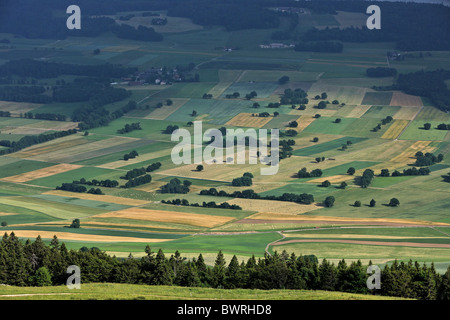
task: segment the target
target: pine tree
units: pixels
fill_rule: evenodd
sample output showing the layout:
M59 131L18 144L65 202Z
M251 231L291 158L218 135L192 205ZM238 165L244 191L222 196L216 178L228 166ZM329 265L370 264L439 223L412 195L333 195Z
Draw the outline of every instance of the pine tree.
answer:
M228 267L226 271L226 280L225 287L229 289L239 288L242 287L241 278L241 271L239 263L236 256L234 254L228 266Z
M226 272L226 268L225 266L226 262L223 255L222 251L219 251L219 252L216 258L214 268L213 266L212 274L213 278L212 279L212 286L216 288L222 288L225 286Z

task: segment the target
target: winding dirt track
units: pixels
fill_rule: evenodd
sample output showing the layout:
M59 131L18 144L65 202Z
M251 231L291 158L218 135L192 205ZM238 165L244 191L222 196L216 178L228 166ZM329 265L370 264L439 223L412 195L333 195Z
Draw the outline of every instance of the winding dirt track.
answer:
M450 244L426 243L402 242L390 242L372 241L350 240L328 239L302 239L298 240L293 240L281 241L270 244L274 246L287 244L292 243L299 243L304 242L315 243L319 242L328 243L344 243L355 244L370 245L393 246L421 247L428 248L450 248Z

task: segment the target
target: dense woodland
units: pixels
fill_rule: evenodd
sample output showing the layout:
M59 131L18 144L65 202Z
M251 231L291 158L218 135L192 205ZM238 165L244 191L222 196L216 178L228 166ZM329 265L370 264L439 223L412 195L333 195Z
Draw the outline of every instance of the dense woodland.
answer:
M29 38L45 38L62 39L68 36L97 36L104 32L113 32L119 37L149 41L162 41L162 35L157 33L151 28L142 27L137 29L124 25L119 26L111 18L89 18L89 16L110 15L125 11L138 11L167 10L169 16L184 17L192 19L194 23L205 26L219 25L229 30L237 30L253 28L279 28L281 18L289 15L285 13L278 13L267 8L272 7L293 7L306 8L317 14L337 14L337 11L345 11L365 13L368 5L366 1L350 0L339 1L323 0L319 1L261 0L230 0L226 1L216 0L154 0L150 1L134 0L111 0L106 3L99 0L78 0L77 4L82 8L83 26L81 30L69 30L65 27L66 17L58 17L53 14L54 10L64 11L68 6L74 4L69 0L42 0L37 4L31 0L4 0L0 5L0 32L13 33ZM289 38L304 41L341 41L358 42L395 41L399 50L409 51L418 50L450 50L450 39L445 36L449 31L448 17L450 13L450 8L440 5L394 2L371 2L380 6L383 13L382 30L369 30L365 28L328 28L320 30L314 28L298 35L295 28L298 22L291 18L287 26L283 31L275 33L272 38L284 40Z
M90 249L84 247L79 250L68 250L64 243L60 243L55 236L47 246L39 236L33 241L21 242L12 232L9 236L6 232L0 243L0 283L19 286L42 286L66 284L68 278L67 267L71 265L77 265L81 271L81 283L98 282L127 283L149 285L174 285L192 287L268 289L301 289L339 291L356 293L386 295L431 300L450 300L450 266L444 275L437 274L433 264L425 265L410 261L406 263L397 261L381 270L381 290L368 290L366 283L367 277L366 268L360 261L348 263L342 260L336 265L324 259L320 263L314 255L296 256L285 251L271 255L265 253L264 257L258 259L253 256L240 263L235 255L228 263L220 250L213 266L207 266L201 253L198 258L186 259L177 251L169 257L165 256L163 251L153 252L149 246L145 247L145 256L139 259L133 258L131 254L126 260L112 257L94 247Z

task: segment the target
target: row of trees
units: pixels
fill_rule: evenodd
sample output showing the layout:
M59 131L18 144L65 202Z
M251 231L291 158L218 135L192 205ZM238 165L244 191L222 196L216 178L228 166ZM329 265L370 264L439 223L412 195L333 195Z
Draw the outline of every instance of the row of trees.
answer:
M151 175L147 174L140 176L133 178L127 181L124 185L125 188L130 188L138 186L144 184L149 183L153 180L152 179Z
M303 204L310 204L314 202L314 195L304 193L300 194L288 193L284 193L280 196L268 195L262 196L255 192L251 189L240 191L235 191L231 193L226 193L228 192L222 190L220 191L214 188L206 189L200 191L200 195L206 195L224 197L238 198L251 199L256 199L269 200L282 201L293 202Z
M1 146L7 147L7 149L0 149L0 155L3 155L11 153L16 152L25 148L33 145L42 143L73 134L74 134L78 131L75 129L68 129L70 130L59 131L43 134L31 136L26 136L17 141L3 140L0 141Z
M85 187L82 185L75 183L62 183L62 185L56 187L56 190L60 190L74 192L81 193L85 193L85 192L93 194L103 194L103 192L98 188L90 188L89 190Z
M205 207L203 208L215 208L228 209L237 210L241 210L243 209L239 206L235 204L230 205L229 203L225 202L218 204L217 205L215 201L207 202L203 202L201 206L199 203L189 203L189 201L185 199L176 199L172 200L161 200L161 203L182 206Z
M374 171L371 169L365 169L363 173L359 180L362 188L367 188L372 182L374 178Z
M138 152L136 150L132 150L132 151L123 155L123 159L124 161L128 161L129 159L133 159L137 157L138 156L139 156Z
M193 184L191 181L185 180L182 182L177 178L172 178L169 183L160 187L160 192L163 193L175 193L186 194L190 191L189 187Z
M420 151L415 154L416 160L414 164L415 165L420 167L433 165L433 164L441 162L444 158L444 154L438 154L437 156L432 153L428 152L424 154Z
M317 177L321 177L323 173L321 169L314 169L310 172L308 172L306 167L304 167L297 172L297 178L308 178Z
M244 173L242 177L236 178L233 179L231 184L233 185L231 186L239 186L237 187L244 186L250 186L253 184L252 181L253 176L251 173L247 172L245 173Z
M123 128L117 130L117 133L122 134L128 133L133 131L136 130L142 130L142 129L139 122L137 123L126 124Z
M100 282L197 287L263 289L327 290L434 300L450 300L450 267L444 275L437 274L433 264L428 265L410 262L406 263L396 261L391 265L386 265L381 272L381 290L369 291L366 284L368 276L366 267L359 261L348 264L345 260L340 260L337 265L324 259L320 263L314 255L302 255L288 254L285 250L281 253L267 254L260 258L251 257L241 263L234 255L228 263L220 250L212 266L207 266L201 253L197 258L186 259L177 251L168 258L160 248L156 254L147 244L144 256L137 260L130 255L127 259L120 259L110 256L94 247L90 249L84 247L79 250L68 250L65 244L60 243L56 235L47 246L39 236L33 241L27 240L24 244L13 233L4 235L0 243L0 283L19 286L64 285L68 279L67 268L71 265L77 265L81 271L81 283Z
M119 184L120 183L116 180L107 179L105 180L100 180L94 179L91 181L84 178L79 179L81 180L76 180L72 181L72 184L79 184L93 186L98 186L110 188L114 188L118 186Z

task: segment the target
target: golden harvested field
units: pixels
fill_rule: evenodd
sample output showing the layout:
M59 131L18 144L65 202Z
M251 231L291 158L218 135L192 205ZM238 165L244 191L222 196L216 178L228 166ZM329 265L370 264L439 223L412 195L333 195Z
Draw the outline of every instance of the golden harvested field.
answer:
M147 224L143 225L143 224L121 223L112 223L97 221L87 221L83 220L83 228L90 228L88 227L96 228L100 228L103 226L107 227L109 226L116 227L120 227L121 230L139 231L140 230L145 231L149 231L148 230L144 228L161 228L161 225L155 224ZM163 229L172 229L176 232L177 228L165 225ZM126 229L128 228L133 228L131 229ZM141 229L136 229L138 228L143 228Z
M36 179L50 176L64 172L70 171L82 167L81 165L65 164L59 164L54 166L53 166L32 171L17 175L8 177L1 179L3 181L21 183Z
M315 118L308 116L302 115L296 120L298 123L298 127L294 129L298 132L300 132L302 131L312 123L316 118Z
M335 115L337 116L341 116L349 118L359 118L365 114L365 113L372 107L368 105L364 105L350 106L346 105L346 106L341 107Z
M289 214L299 214L312 211L313 210L320 208L313 204L309 205L305 205L294 203L281 201L269 200L245 199L241 199L237 198L226 202L231 204L235 204L241 206L244 210L262 212L283 212Z
M164 105L164 106L153 111L148 115L144 118L147 119L163 120L165 119L169 116L176 111L188 101L190 100L188 99L178 99L175 98L171 99L173 102L173 104L169 106L168 105Z
M118 218L140 220L162 222L176 223L204 227L213 227L221 225L236 219L234 217L205 215L202 214L186 213L171 211L155 210L136 208L129 208L123 210L106 213L94 216L97 218L105 217L106 218Z
M249 113L240 113L227 122L226 125L240 127L246 127L261 128L265 125L271 120L274 118L270 117L256 117L251 115L253 114Z
M64 232L56 232L36 230L5 230L6 233L14 232L15 235L20 238L24 238L35 239L39 234L42 239L52 239L56 235L59 240L71 240L75 241L98 242L133 242L152 243L168 241L173 239L162 239L144 238L124 237L110 236L98 235L84 234Z
M416 152L421 151L425 154L427 152L431 152L436 148L434 147L429 147L430 142L432 141L416 141L409 147L400 154L389 161L393 162L410 163L414 163L415 161L414 157Z
M398 91L394 91L392 97L390 104L392 106L423 106L423 104L422 100L419 96L415 96L403 93L404 92Z
M74 129L78 127L78 123L74 122L53 121L44 121L46 120L22 126L22 128L32 128L39 129L56 130L60 131L65 130Z
M43 193L45 194L54 195L68 197L72 197L87 200L92 200L105 202L124 205L136 206L145 205L151 203L151 201L142 200L126 198L119 197L108 195L98 195L86 193L81 193L71 192L59 190L53 190Z
M385 133L383 134L381 138L386 139L396 139L408 124L410 122L407 120L395 120Z

